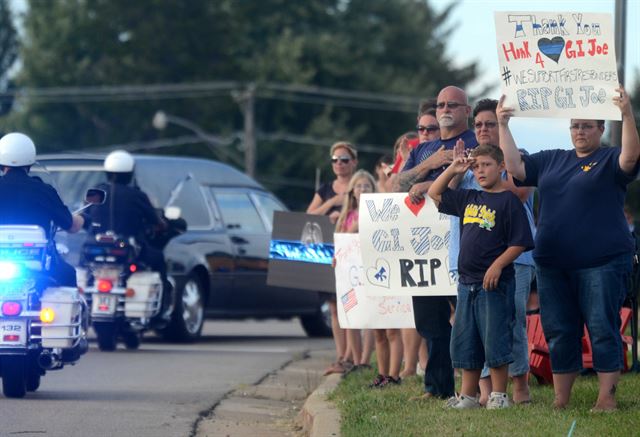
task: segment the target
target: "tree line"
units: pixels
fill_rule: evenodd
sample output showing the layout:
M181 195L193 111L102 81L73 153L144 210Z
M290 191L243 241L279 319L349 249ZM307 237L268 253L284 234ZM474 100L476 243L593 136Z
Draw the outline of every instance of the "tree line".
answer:
M160 0L28 0L23 11L12 11L10 0L0 0L0 91L28 89L64 89L67 93L0 98L0 131L23 130L33 136L41 152L93 150L124 144L147 153L201 156L227 162L242 169L243 94L249 85L255 86L256 178L280 197L292 209L304 209L312 194L317 167L323 181L332 179L327 149L333 141L346 140L362 146L361 167L371 169L383 150L389 153L397 136L414 128L418 100L433 96L445 85L467 86L477 78L477 64L459 65L445 53L452 27L447 23L455 2L438 13L428 0L271 0L251 1L217 0L166 1ZM229 143L224 153L193 140L177 145L162 140L191 134L179 126L170 124L162 132L153 127L152 117L159 109L190 121ZM176 87L203 83L235 84L178 92ZM121 89L116 93L86 93L98 89Z

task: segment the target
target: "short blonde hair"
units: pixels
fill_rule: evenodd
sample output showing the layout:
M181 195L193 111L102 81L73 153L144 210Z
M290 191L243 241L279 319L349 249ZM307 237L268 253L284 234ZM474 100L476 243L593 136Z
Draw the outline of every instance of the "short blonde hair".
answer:
M348 142L341 141L333 144L330 149L330 156L333 156L336 150L342 148L346 149L351 156L352 159L357 159L357 151L355 147L355 146Z

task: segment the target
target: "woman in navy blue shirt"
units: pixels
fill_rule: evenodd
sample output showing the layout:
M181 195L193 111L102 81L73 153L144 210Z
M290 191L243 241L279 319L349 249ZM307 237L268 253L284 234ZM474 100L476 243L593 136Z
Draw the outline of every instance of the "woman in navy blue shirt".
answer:
M534 251L543 330L549 346L555 393L554 408L564 408L569 402L572 386L582 365L581 340L585 322L592 342L594 368L599 378L599 394L593 411L616 410L615 393L623 363L619 312L627 290L634 248L623 212L626 187L637 175L640 143L628 94L620 85L613 100L622 113L622 147L602 147L601 140L604 130L604 120L571 119L570 127L574 150L546 150L527 156L521 156L507 124L514 110L503 106L504 95L497 108L500 140L508 172L512 174L517 184L538 187L540 198L539 219Z

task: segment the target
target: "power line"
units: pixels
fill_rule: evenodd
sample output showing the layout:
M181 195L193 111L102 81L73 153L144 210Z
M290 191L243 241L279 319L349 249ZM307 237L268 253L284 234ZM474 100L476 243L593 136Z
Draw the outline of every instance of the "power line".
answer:
M41 103L107 102L112 101L133 101L224 96L231 92L246 88L245 84L237 81L211 81L209 82L198 82L182 83L98 86L50 87L17 88L0 93L0 101L19 99L25 99ZM260 97L319 104L331 104L339 106L378 110L407 112L409 106L416 107L421 99L412 96L347 90L325 87L302 85L272 83L268 82L256 84Z
M323 97L310 97L291 95L266 95L260 92L258 96L264 99L269 99L305 103L326 105L329 104L340 107L347 107L361 109L366 109L388 111L410 113L416 113L416 106L410 109L405 105L378 104L365 102L361 102L350 100L335 100L331 98Z

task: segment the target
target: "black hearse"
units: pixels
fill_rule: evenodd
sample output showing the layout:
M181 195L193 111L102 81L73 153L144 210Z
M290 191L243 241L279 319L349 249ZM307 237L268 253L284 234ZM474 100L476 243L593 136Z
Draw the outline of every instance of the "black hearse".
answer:
M167 156L136 155L135 182L149 197L156 208L179 207L181 216L187 222L187 231L171 240L164 250L170 276L175 284L175 309L171 325L163 332L169 338L186 341L199 338L205 318L283 318L300 317L301 323L309 337L330 335L330 324L326 308L316 292L267 286L266 282L273 211L287 210L285 206L271 193L250 177L223 163L202 159ZM105 155L53 154L39 156L31 172L55 186L67 206L73 210L80 206L86 190L106 180L102 167ZM60 231L56 239L70 262L77 265L81 246L87 236L82 233L70 235Z

